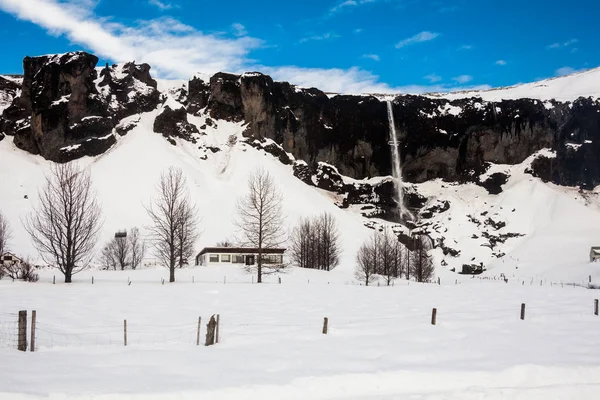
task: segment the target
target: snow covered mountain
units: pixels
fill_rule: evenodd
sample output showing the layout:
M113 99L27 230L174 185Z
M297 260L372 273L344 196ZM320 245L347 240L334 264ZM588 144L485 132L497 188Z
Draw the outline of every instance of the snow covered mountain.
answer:
M103 241L116 231L149 224L143 204L149 202L161 171L172 165L183 168L201 212L203 234L197 244L199 248L236 235L233 220L236 199L245 192L247 174L257 167L266 167L274 176L284 196L284 207L290 227L301 217L329 210L339 222L343 248L341 264L333 273L352 276L357 247L375 230L389 225L402 240L415 230L431 237L438 276L449 277L466 266L483 264L493 275L548 276L580 282L580 277L600 276L599 270L587 262L588 248L600 239L600 204L594 188L600 183L600 104L596 98L600 90L582 91L600 72L596 70L532 84L493 91L425 96L397 95L392 102L398 131L401 137L407 205L419 216L417 224L399 224L393 186L386 106L377 96L328 96L316 89L301 89L260 74L197 76L184 82L155 81L150 75L150 66L131 63L96 69L97 58L84 52L25 59L24 78L0 78L0 179L4 184L0 196L0 210L7 215L14 230L14 250L24 254L34 253L20 221L29 211L51 162L76 160L90 168L104 211ZM579 93L593 97L577 98Z

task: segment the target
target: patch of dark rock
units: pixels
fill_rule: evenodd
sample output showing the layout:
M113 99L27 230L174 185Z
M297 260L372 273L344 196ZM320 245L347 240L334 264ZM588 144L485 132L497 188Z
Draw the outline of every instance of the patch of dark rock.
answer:
M491 226L496 230L498 230L503 228L506 226L506 222L502 221L495 221L490 218L489 217L486 221L485 219L485 225Z
M487 190L489 194L493 194L496 195L502 193L502 185L506 184L508 180L509 176L506 174L499 172L492 174L483 182L478 181L477 184L483 187Z
M463 264L462 267L460 274L467 275L478 275L482 274L485 270L483 263L478 264L480 265L474 264ZM473 258L472 261L474 260Z
M193 135L199 133L199 132L195 125L188 122L187 116L187 112L184 107L173 110L169 106L165 106L161 113L155 118L153 128L154 132L162 134L165 138L171 138L178 137L196 144L196 140Z

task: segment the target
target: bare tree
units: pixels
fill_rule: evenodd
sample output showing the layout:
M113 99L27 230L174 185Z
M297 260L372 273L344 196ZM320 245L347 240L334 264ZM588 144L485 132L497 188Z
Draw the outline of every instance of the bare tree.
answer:
M193 256L195 243L199 235L198 230L198 225L199 223L195 206L191 204L189 197L187 197L181 202L180 209L179 222L177 227L176 236L177 258L178 267L181 268L189 263L190 258Z
M415 236L414 243L414 249L411 256L411 271L414 278L417 282L428 282L434 278L434 268L432 260L428 252L430 244L426 236Z
M157 189L157 196L146 209L153 223L149 228L157 258L170 270L170 282L175 282L175 268L186 261L185 252L188 251L186 246L197 237L197 233L194 231L197 225L196 208L191 202L186 187L186 180L181 169L171 168L162 173Z
M364 282L366 287L377 280L376 271L377 259L378 233L375 233L370 240L362 245L359 249L357 255L357 265L355 273L356 279L360 282Z
M107 269L112 269L116 270L117 266L117 261L115 257L115 252L113 248L114 242L111 240L106 244L102 250L101 255L101 262L103 266Z
M131 251L130 244L126 236L115 236L112 240L113 244L112 248L114 253L114 257L117 262L118 266L121 270L125 270L126 267L130 265L131 259Z
M2 213L0 213L0 255L7 251L9 246L8 246L10 241L12 237L12 231L9 223Z
M336 221L332 215L328 213L323 213L320 216L301 220L291 233L291 256L294 263L301 268L309 268L329 271L337 266L339 262L339 234Z
M130 247L131 255L131 267L134 271L141 264L146 252L146 247L145 242L141 236L139 229L136 227L131 230L131 231L128 237Z
M64 274L66 283L70 283L73 275L87 268L93 255L101 223L101 208L92 189L90 173L80 169L72 163L53 165L51 174L47 176L44 188L38 193L39 204L24 221L24 226L27 232L31 235L34 245L45 262L56 267Z
M257 261L257 282L261 284L263 274L274 273L285 267L284 263L263 265L263 250L280 247L284 241L285 236L284 227L284 219L281 206L283 199L281 193L277 190L276 185L271 175L265 169L259 169L250 175L248 181L248 193L238 200L237 207L238 217L235 223L241 231L245 244L256 248L258 253Z

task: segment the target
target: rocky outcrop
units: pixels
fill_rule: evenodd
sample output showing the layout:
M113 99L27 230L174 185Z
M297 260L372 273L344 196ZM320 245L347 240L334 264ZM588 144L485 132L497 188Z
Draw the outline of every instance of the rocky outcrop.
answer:
M99 58L84 52L76 52L53 56L27 57L23 60L24 74L21 93L3 113L0 119L0 127L3 132L14 136L14 142L17 147L50 160L64 162L87 155L91 156L102 154L116 142L112 131L122 118L155 109L160 102L160 94L156 88L157 84L149 74L150 67L146 64L138 65L131 63L104 68L99 79L95 68Z
M506 100L499 102L486 102L479 98L455 100L404 95L395 98L393 105L396 127L402 143L401 153L405 181L420 182L437 178L453 181L478 181L478 176L485 171L487 163L510 164L520 163L538 150L550 147L558 152L558 173L550 179L556 183L592 187L600 183L600 160L596 155L596 136L600 135L600 102L582 98L572 103L546 102L530 99ZM272 139L297 159L305 160L313 168L320 162L335 165L341 174L358 179L391 174L388 117L385 103L372 96L328 96L316 89L300 89L284 82L277 82L259 72L236 75L220 73L212 77L209 84L198 78L190 81L190 105L197 109L205 107L213 118L247 122L247 137ZM494 192L501 190L499 182L489 181L486 185Z
M188 122L186 109L182 107L173 109L168 105L166 105L155 119L153 128L154 132L162 134L164 137L168 138L171 143L175 145L174 136L191 142L196 144L196 139L193 135L200 133L196 126Z
M501 192L504 178L498 174L480 179L490 164L518 164L542 149L551 149L556 157L540 156L528 170L537 177L559 184L592 188L600 183L600 100L582 98L570 103L526 99L486 102L479 98L451 100L436 97L403 95L394 99L392 108L401 145L400 150L405 181L418 183L437 178L458 182L476 182L492 193ZM330 96L317 89L302 89L257 72L239 75L218 73L211 77L197 75L190 80L187 86L168 93L168 97L186 109L172 107L158 118L155 129L170 137L192 138L195 129L184 114L210 114L204 121L223 120L245 123L247 144L270 139L269 151L287 163L303 159L313 175L321 163L334 166L338 174L360 180L392 174L386 103L373 96ZM82 52L25 59L23 82L20 95L12 83L0 79L0 93L10 93L12 102L0 119L0 132L15 136L15 143L21 148L53 160L63 159L63 148L77 145L90 138L103 137L114 131L124 135L135 126L135 121L120 122L130 116L154 110L164 101L150 72L150 65L129 63L104 67L97 77L95 56Z
M160 93L157 89L157 83L150 75L150 67L147 63L138 65L130 62L124 64L106 65L100 73L100 80L98 86L105 99L112 115L117 121L132 115L154 110L160 104Z

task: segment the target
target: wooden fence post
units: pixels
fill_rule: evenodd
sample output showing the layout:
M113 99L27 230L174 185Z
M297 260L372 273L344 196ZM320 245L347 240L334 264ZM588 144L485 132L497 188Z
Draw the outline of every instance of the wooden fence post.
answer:
M197 345L198 347L200 343L200 339L201 323L201 317L198 318L197 336Z
M127 346L127 321L125 318L124 323L124 346Z
M219 344L219 338L220 320L220 314L217 314L216 321L215 343Z
M279 284L283 283L282 282L281 277L278 278Z
M525 320L525 307L526 307L525 303L522 303L521 305L521 309L520 318L521 320Z
M53 277L53 283L54 285L56 281L55 278L55 274Z
M206 335L205 346L209 346L214 344L216 323L215 317L213 314L210 319L208 324L207 325L207 331Z
M437 315L437 309L435 308L432 309L431 323L432 325L436 325Z
M324 334L328 334L328 317L324 317L323 328L322 333Z
M27 311L19 311L18 318L18 351L27 351L27 336L26 338L27 330Z
M91 283L93 286L94 282L94 278L92 275L91 279Z
M594 315L597 316L599 315L599 301L600 300L596 299L594 301Z
M36 310L32 310L31 321L31 332L30 347L30 351L33 352L35 351L35 346L36 326Z

